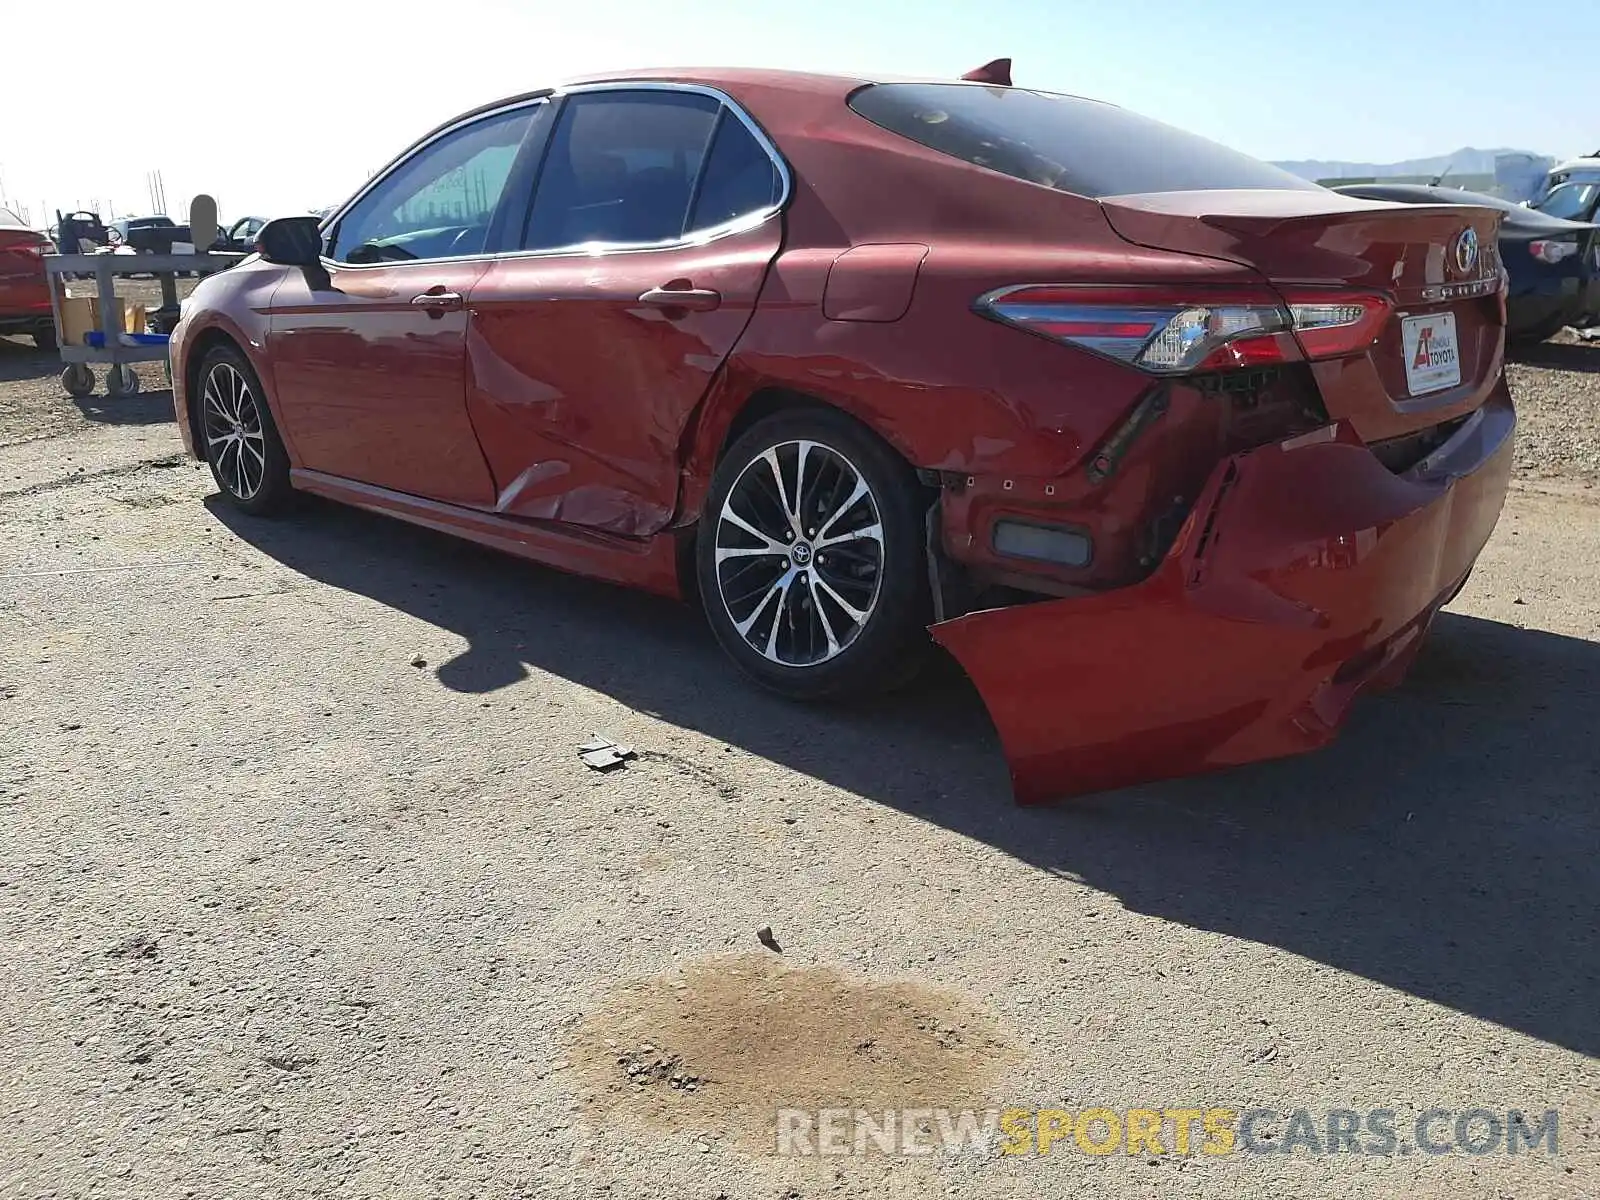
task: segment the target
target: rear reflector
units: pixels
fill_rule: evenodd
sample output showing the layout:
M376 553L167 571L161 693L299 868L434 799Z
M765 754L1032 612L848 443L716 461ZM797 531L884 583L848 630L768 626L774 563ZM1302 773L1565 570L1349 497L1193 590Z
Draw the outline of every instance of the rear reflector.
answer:
M1158 375L1174 375L1249 367L1351 354L1373 343L1391 313L1390 301L1380 295L1306 290L1281 298L1270 289L1233 289L1138 287L1118 288L1066 285L1022 285L994 290L978 300L979 313L1053 340L1076 345Z
M1013 557L1054 563L1070 567L1085 567L1092 560L1092 544L1089 537L1071 530L1002 519L994 524L991 540L997 553Z

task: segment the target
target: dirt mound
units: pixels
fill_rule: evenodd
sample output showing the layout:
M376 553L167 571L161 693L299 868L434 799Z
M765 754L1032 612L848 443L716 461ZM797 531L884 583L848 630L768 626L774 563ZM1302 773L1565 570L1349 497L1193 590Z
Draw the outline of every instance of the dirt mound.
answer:
M954 993L910 982L882 983L855 980L830 967L789 968L771 955L712 958L688 965L679 973L636 981L620 987L579 1026L572 1059L585 1087L585 1107L592 1119L630 1118L654 1127L705 1132L757 1151L773 1150L778 1109L982 1108L990 1104L989 1089L1018 1058L995 1019Z

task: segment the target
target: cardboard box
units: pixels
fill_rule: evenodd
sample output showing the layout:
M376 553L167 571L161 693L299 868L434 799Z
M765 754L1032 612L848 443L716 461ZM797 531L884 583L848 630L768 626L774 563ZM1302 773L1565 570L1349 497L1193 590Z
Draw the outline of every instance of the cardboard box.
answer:
M61 299L61 342L68 345L82 345L90 332L101 329L101 313L97 297L68 297ZM115 302L114 327L128 333L145 333L147 316L144 304L129 303L119 297Z

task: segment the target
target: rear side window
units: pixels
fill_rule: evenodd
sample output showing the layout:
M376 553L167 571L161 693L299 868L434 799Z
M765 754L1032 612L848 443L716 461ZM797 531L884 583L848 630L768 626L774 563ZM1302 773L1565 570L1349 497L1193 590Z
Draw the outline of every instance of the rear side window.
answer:
M700 180L689 226L689 230L708 230L771 208L781 200L781 181L776 164L741 120L726 110L721 119Z
M848 102L858 114L896 134L953 157L1024 180L1092 198L1152 192L1227 189L1316 189L1317 185L1224 146L1111 105L1084 99L1016 89L958 84L895 84L871 85L855 93Z
M584 93L572 96L565 103L536 186L524 248L540 250L594 243L643 245L677 240L683 235L701 166L710 148L721 106L716 98L694 93L643 90Z

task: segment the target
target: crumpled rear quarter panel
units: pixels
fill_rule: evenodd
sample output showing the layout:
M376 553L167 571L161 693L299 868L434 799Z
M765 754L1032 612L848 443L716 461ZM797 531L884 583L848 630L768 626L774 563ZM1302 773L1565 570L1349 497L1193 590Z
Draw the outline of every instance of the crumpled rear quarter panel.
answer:
M1228 458L1215 469L1168 555L1150 577L1135 586L1090 596L973 613L932 627L933 637L956 657L983 697L1010 763L1016 799L1028 803L1216 769L1310 750L1332 740L1356 694L1366 686L1399 682L1436 611L1466 576L1497 522L1509 481L1515 419L1503 382L1496 397L1435 454L1404 475L1394 475L1373 456L1347 422Z

